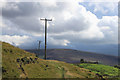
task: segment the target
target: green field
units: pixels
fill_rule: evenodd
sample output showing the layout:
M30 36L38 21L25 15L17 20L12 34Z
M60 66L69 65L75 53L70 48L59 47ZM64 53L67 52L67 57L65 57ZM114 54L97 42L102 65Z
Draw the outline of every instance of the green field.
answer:
M113 77L118 77L119 69L112 66L105 65L99 64L94 64L84 63L80 63L82 64L77 64L77 66L79 66L81 68L89 69L91 72L98 73L98 74L103 76L104 77L110 78Z

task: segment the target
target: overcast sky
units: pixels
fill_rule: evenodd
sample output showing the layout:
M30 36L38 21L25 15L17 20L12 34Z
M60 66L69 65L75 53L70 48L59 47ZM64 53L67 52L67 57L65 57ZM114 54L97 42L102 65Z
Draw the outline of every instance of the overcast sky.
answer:
M0 22L2 29L2 35L0 35L0 40L3 41L7 42L16 46L18 46L23 49L36 49L38 45L38 40L42 41L41 47L44 48L44 21L40 21L40 18L52 18L53 21L48 22L48 31L47 44L48 44L47 48L62 48L75 49L84 51L88 51L107 54L113 55L117 55L118 53L118 2L81 2L77 1L67 2L58 2L54 1L48 2L10 2L0 3L4 6L0 6L0 8L2 8L1 16L2 20L0 20Z

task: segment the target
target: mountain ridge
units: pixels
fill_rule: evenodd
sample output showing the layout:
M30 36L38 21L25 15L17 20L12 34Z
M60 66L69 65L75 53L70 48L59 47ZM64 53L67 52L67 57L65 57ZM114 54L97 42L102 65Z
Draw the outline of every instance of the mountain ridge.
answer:
M113 66L118 64L118 56L108 55L104 54L100 54L92 52L81 51L77 50L69 49L47 49L47 58L50 59L56 60L63 61L70 63L79 63L81 58L82 59L89 61L98 61L103 64L108 65L109 65ZM31 49L33 50L26 50L26 51L34 53L40 57L40 58L44 58L44 49L41 49L39 53L39 50L35 49Z

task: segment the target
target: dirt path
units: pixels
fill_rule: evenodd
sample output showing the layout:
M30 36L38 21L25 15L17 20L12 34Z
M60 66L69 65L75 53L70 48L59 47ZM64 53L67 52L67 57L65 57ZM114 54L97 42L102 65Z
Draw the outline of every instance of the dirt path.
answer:
M22 72L22 75L21 73L20 77L25 78L27 77L27 73L26 75L24 68L23 69L22 64L20 64L20 68Z

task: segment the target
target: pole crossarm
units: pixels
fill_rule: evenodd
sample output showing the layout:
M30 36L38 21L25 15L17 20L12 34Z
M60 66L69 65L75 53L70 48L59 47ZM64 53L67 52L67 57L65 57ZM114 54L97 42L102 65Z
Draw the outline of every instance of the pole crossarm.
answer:
M52 19L41 18L40 20L52 21Z

